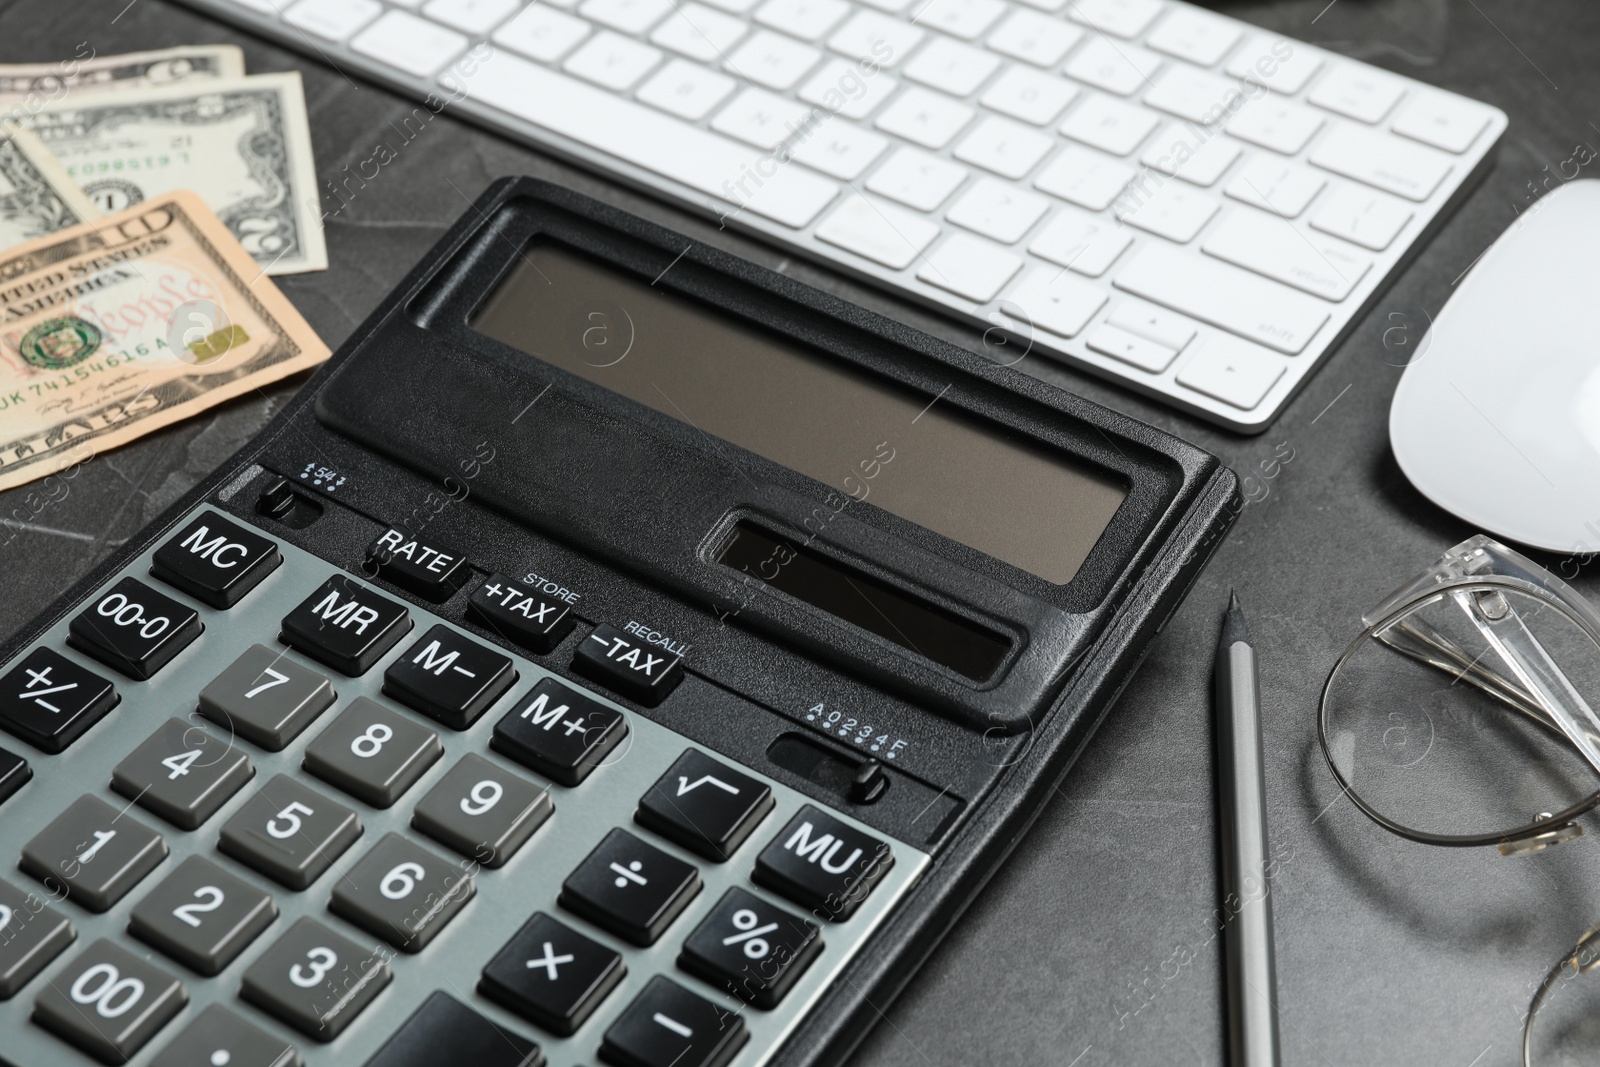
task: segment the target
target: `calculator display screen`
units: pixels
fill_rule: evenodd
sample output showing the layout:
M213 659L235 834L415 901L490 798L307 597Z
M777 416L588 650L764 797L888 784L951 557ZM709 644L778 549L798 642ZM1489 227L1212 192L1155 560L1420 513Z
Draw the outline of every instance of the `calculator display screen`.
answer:
M472 328L725 441L759 455L1058 585L1071 581L1126 495L1126 487L1112 475L1036 445L927 396L837 362L823 353L632 277L552 242L535 242L472 318Z

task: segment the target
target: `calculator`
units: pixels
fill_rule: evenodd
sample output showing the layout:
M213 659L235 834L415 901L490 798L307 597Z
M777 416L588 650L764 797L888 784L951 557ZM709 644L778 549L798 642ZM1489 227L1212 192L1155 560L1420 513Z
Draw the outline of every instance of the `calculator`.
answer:
M0 1058L17 1067L93 1062L185 1067L439 1067L709 1067L835 1063L845 1058L1017 842L1178 604L1239 510L1238 480L1210 454L1159 431L751 264L548 183L509 178L491 187L258 438L0 648Z

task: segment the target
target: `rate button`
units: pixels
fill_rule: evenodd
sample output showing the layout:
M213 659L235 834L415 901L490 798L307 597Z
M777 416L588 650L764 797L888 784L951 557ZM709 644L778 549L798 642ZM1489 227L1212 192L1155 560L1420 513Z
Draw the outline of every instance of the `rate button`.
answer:
M367 551L367 560L375 566L377 575L431 602L441 602L450 598L464 583L471 571L464 556L454 550L429 544L392 526L371 544Z

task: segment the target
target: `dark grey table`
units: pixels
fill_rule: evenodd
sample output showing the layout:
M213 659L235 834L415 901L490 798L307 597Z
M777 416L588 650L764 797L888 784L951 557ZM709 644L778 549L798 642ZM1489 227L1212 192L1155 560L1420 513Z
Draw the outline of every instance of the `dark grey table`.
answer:
M1067 1065L1219 1063L1224 1053L1208 678L1219 613L1232 586L1246 605L1263 665L1270 828L1283 862L1274 884L1284 1061L1289 1064L1430 1064L1475 1067L1516 1063L1522 1013L1543 971L1600 912L1600 854L1587 838L1522 860L1408 844L1371 825L1337 792L1316 745L1316 695L1362 611L1472 530L1419 496L1398 470L1387 445L1387 410L1399 372L1380 342L1383 328L1441 307L1458 277L1580 142L1600 147L1600 77L1595 77L1600 8L1587 0L1300 0L1225 5L1231 15L1497 104L1512 116L1497 167L1266 435L1233 436L1094 379L1030 357L1023 365L1037 375L1201 444L1256 481L1236 527L1036 826L941 949L893 1005L855 1060L862 1065ZM280 279L281 287L328 342L336 347L490 180L517 172L553 179L974 349L978 333L443 115L328 224L329 271ZM20 490L0 495L0 633L9 633L258 431L301 379L149 436L86 465L66 498L19 524ZM369 156L411 103L159 0L102 0L0 0L0 61L53 60L87 40L102 53L222 40L243 44L250 71L303 70L320 181ZM1574 584L1600 596L1600 572L1588 566Z

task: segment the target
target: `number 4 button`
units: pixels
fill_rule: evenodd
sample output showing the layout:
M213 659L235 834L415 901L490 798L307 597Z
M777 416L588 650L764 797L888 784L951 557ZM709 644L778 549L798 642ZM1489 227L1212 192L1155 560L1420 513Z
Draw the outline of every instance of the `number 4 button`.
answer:
M173 717L112 770L112 789L181 829L193 831L218 811L255 773L246 754L197 726Z

